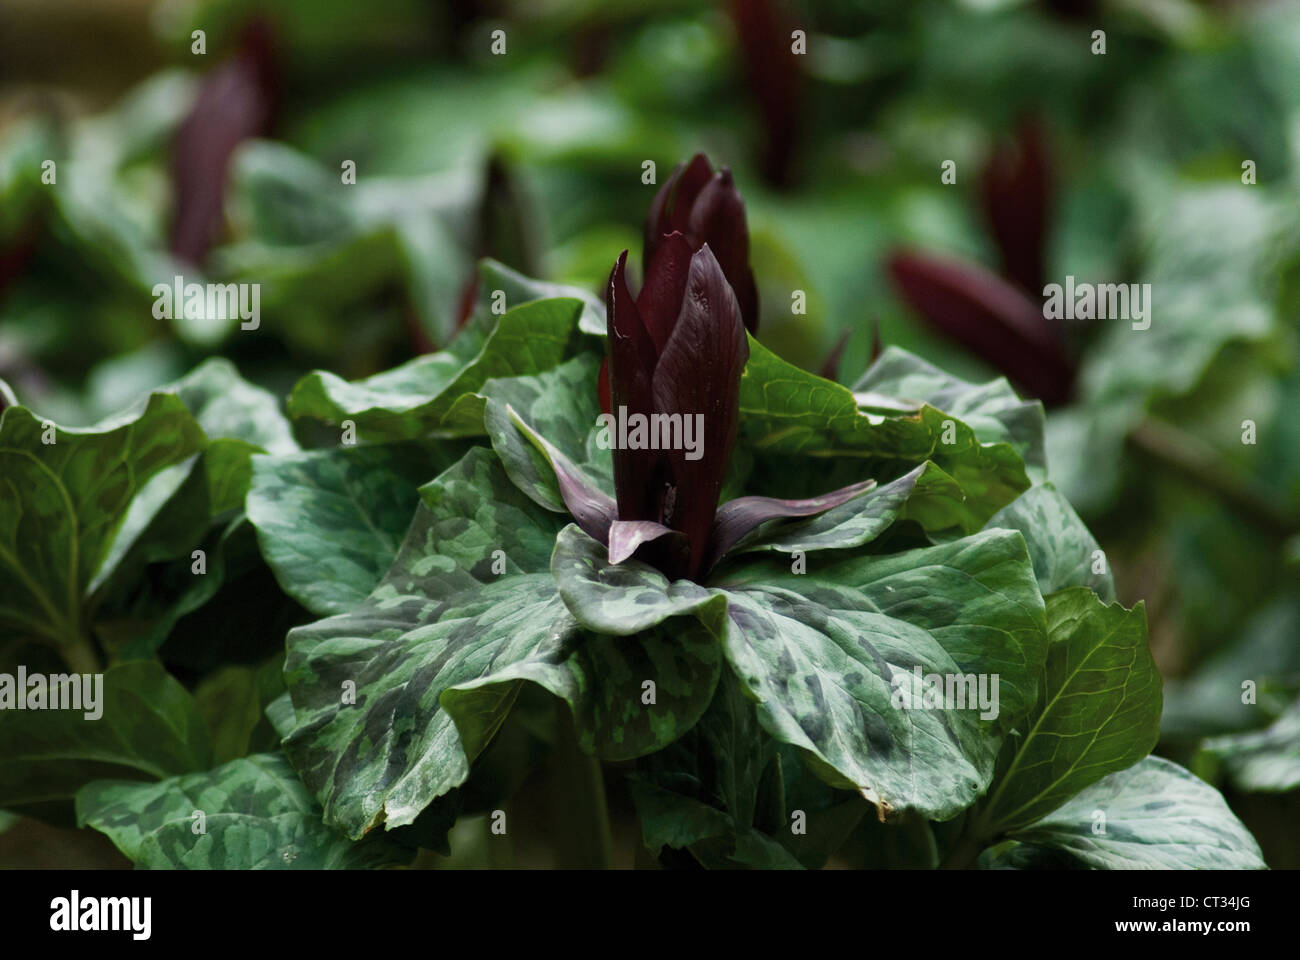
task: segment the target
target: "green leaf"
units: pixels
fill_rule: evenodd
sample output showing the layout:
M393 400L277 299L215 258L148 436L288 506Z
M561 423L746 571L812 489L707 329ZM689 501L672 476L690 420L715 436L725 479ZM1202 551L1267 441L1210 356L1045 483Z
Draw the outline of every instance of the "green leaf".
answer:
M1281 793L1300 787L1300 700L1298 700L1269 727L1260 731L1219 737L1208 740L1202 745L1202 750L1220 761L1234 787L1242 791Z
M644 844L655 855L665 846L688 849L705 867L733 868L740 865L774 868L820 867L847 831L835 827L852 826L868 806L863 800L833 790L817 781L821 791L801 789L798 801L789 806L804 815L805 834L792 834L782 777L782 762L776 742L761 729L754 703L745 696L737 679L726 671L708 710L691 731L664 750L644 759L628 783L641 820ZM857 812L849 819L829 811L831 797L854 804ZM796 755L791 770L798 778L802 765Z
M85 709L0 710L0 807L66 823L76 791L91 780L110 778L154 780L211 766L212 753L206 728L191 695L155 661L135 661L111 667L102 676L97 719L87 719Z
M1010 443L983 444L968 425L930 405L882 414L861 411L853 391L788 364L751 339L750 356L740 388L741 437L759 455L780 459L785 470L792 455L825 461L850 460L855 480L871 475L882 482L895 478L926 460L933 460L963 489L972 516L985 520L1030 485L1021 457Z
M224 437L242 440L272 454L285 454L297 451L299 447L292 434L292 428L281 410L279 401L274 395L242 378L229 360L218 356L205 361L185 376L157 391L175 393L193 414L208 437L214 439Z
M297 725L284 743L292 763L324 805L326 820L357 838L382 822L391 827L411 823L433 801L466 781L470 765L496 733L525 680L537 684L569 703L583 748L613 759L627 759L662 748L695 723L707 705L722 665L716 639L693 618L680 618L634 638L606 637L583 632L566 609L548 569L561 518L539 508L512 484L493 453L476 447L420 492L423 500L392 568L364 603L351 612L290 631L286 672ZM656 704L642 704L644 682L655 681ZM355 702L344 702L348 683L355 684Z
M995 836L1033 823L1103 776L1129 767L1148 754L1156 742L1161 708L1161 680L1147 645L1145 609L1141 602L1130 611L1117 604L1105 605L1089 588L1073 587L1046 598L1049 645L1043 697L1023 735L1009 742L1010 763L1000 775L980 818L985 836Z
M609 493L613 490L611 453L595 446L596 422L600 412L596 384L600 361L594 353L582 353L549 371L533 376L493 379L479 392L487 400L483 419L490 440L512 480L536 502L554 512L567 512L555 476L554 469L538 446L518 428L507 411L512 408L521 420L574 463Z
M167 394L152 394L142 412L127 414L85 429L60 429L22 407L8 407L0 416L0 580L0 624L9 633L65 644L78 642L85 630L83 605L90 584L103 563L134 496L156 472L198 451L205 444L203 433L180 399Z
M284 591L317 615L345 613L362 602L390 567L420 499L416 489L446 467L462 450L457 444L440 445L425 441L305 452L281 456L255 456L247 501L248 518L256 528L262 553Z
M364 869L409 863L414 852L379 834L354 843L322 823L319 807L280 753L265 753L234 760L214 769L147 784L102 780L87 785L76 795L78 824L100 830L140 869Z
M450 350L418 358L367 379L351 383L323 370L308 375L295 386L288 403L293 418L310 417L337 426L350 419L355 425L357 442L366 445L418 438L435 431L452 435L482 435L482 400L473 396L489 379L536 373L552 368L573 352L577 344L576 322L583 305L568 298L526 303L505 312L476 355L466 358Z
M981 444L1009 443L1019 452L1026 465L1041 473L1046 471L1044 444L1045 417L1041 401L1022 401L1004 377L984 384L974 384L951 375L898 347L891 346L886 348L853 387L860 406L864 411L897 412L899 408L916 410L926 403L958 418L973 429Z
M479 263L479 305L481 309L490 303L493 293L498 290L504 292L506 305L512 308L527 302L545 299L568 298L581 300L582 308L578 324L582 332L601 337L606 335L606 309L603 299L580 287L543 281L528 277L488 257Z
M570 612L582 627L604 634L631 635L654 626L671 617L694 614L720 635L726 608L726 599L690 581L680 580L671 582L655 568L634 559L615 565L609 564L605 547L572 524L561 531L556 544L551 568L560 594Z
M1033 703L1045 653L1043 610L1023 539L1013 532L989 531L943 545L886 556L821 554L817 565L801 576L779 561L751 561L732 568L712 584L729 598L726 656L758 707L762 727L778 740L801 748L819 775L833 786L855 790L876 805L882 819L914 809L933 819L947 819L971 804L988 786L1002 732ZM912 698L915 667L925 676L975 675L974 699L982 675L989 700L997 677L997 705L958 701L927 708L919 690Z
M1104 556L1096 557L1100 550L1098 543L1063 496L1049 482L1031 488L989 520L988 526L1019 530L1025 537L1041 591L1045 596L1073 586L1089 587L1105 602L1115 602L1114 582ZM1099 561L1104 573L1093 572Z
M1031 851L1062 855L1085 868L1151 870L1186 869L1266 869L1258 844L1215 789L1181 767L1162 758L1150 756L1091 785L1044 818L1014 833L1015 838ZM995 866L1008 861L1011 851L985 858L983 865Z
M236 665L222 667L202 680L194 691L195 700L211 734L215 763L222 763L254 753L277 750L280 739L266 714L266 707L285 691L282 672L284 658L276 656L259 668Z

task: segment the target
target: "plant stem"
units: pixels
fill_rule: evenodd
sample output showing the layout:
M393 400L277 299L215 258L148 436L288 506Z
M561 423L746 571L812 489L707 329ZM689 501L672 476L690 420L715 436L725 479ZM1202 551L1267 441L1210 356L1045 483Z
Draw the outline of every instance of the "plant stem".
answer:
M607 869L612 866L612 839L600 762L583 752L579 744L570 709L564 701L556 700L556 739L554 749L554 812L557 822L556 845L561 857L561 866L570 868Z
M79 673L88 673L93 674L101 672L99 657L93 642L87 634L77 634L70 642L62 644L58 648L65 662L72 671Z
M1147 417L1130 432L1127 440L1138 451L1190 482L1212 492L1267 533L1283 537L1300 531L1300 518L1290 513L1270 495L1220 457L1213 448L1196 437L1158 419Z

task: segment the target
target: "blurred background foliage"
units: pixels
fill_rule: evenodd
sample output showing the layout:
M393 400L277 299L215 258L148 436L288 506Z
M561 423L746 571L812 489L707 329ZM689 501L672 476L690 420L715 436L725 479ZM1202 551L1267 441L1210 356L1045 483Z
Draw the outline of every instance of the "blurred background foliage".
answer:
M970 351L970 319L913 307L888 266L900 251L918 252L1012 284L1037 304L1040 282L1152 283L1151 329L1136 332L1127 321L1067 322L1059 332L1063 371L1042 394L1049 407L1049 472L1098 536L1126 605L1147 600L1154 653L1168 683L1159 750L1219 785L1277 868L1300 860L1300 373L1297 334L1300 305L1300 4L1174 0L735 0L731 2L548 0L263 0L0 0L0 373L25 405L66 425L88 424L216 354L233 360L244 376L282 396L310 368L361 378L449 342L474 294L474 261L489 255L526 274L598 290L621 249L639 250L642 221L656 187L642 183L642 163L653 159L660 179L697 150L732 169L747 203L762 310L759 339L794 363L819 371L839 346L837 375L852 384L880 344L903 346L968 379L1008 375L1024 390L1034 375L1001 332ZM261 327L207 317L154 318L151 288L174 277L261 283ZM0 865L120 863L94 838L0 815ZM199 656L184 675L220 708L223 682ZM525 750L527 737L516 730L494 751ZM805 31L807 54L791 55L791 31ZM806 292L807 314L791 313L792 291ZM496 29L505 30L506 54L490 52ZM943 162L955 162L956 183L941 183ZM1257 702L1243 704L1243 682L1257 684ZM1106 54L1093 54L1096 29L1105 30ZM53 160L56 183L42 183L43 162ZM1243 161L1254 162L1256 183L1243 184ZM205 53L194 53L192 31L204 30ZM346 162L355 163L356 185L341 182Z

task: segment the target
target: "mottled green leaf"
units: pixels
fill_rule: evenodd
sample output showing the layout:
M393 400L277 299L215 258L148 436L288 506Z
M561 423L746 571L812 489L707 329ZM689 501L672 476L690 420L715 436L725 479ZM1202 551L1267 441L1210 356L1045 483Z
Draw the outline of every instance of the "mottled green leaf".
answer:
M926 460L932 460L956 481L966 495L969 510L984 520L1030 485L1022 459L1009 442L983 444L969 425L929 404L883 414L860 410L857 397L849 389L792 366L751 339L750 358L740 385L741 439L759 455L787 459L793 456L853 462L855 478L874 477L882 482L893 479ZM840 478L827 482L834 487Z
M60 643L76 642L85 632L83 604L89 585L103 563L134 496L154 473L198 451L205 442L201 429L178 397L153 393L144 408L85 429L60 429L22 407L8 407L0 416L0 623L8 633Z
M1189 869L1229 870L1266 868L1258 844L1215 789L1181 767L1163 758L1149 756L1124 770L1113 773L1086 788L1045 817L1013 834L1027 850L1063 856L1085 868L1148 870ZM1015 847L983 860L983 866L995 866L1013 863Z
M87 719L85 710L0 710L0 804L9 809L63 822L69 818L72 799L80 787L93 780L108 778L154 780L211 766L212 754L208 733L191 695L155 661L135 661L112 667L103 674L98 719Z
M78 824L102 831L140 869L365 869L408 863L414 852L379 833L355 843L322 823L320 809L281 753L263 753L231 761L212 770L145 784L100 780L85 786L77 795Z
M1109 565L1096 540L1063 496L1049 482L1031 488L989 520L988 526L1018 530L1025 536L1041 592L1046 595L1074 586L1086 586L1094 591L1107 603L1115 601L1115 588ZM1102 572L1094 572L1099 566Z
M298 725L284 743L294 766L324 805L326 820L356 837L383 822L391 827L411 823L431 802L467 780L469 766L499 728L524 681L534 682L569 703L583 748L615 760L659 750L695 723L707 705L722 665L716 638L693 618L679 618L651 632L625 638L584 633L565 608L548 568L561 518L536 506L512 484L493 453L476 447L421 492L423 502L391 569L365 602L350 612L290 632L286 676ZM655 703L642 703L645 681L655 682ZM343 702L348 682L355 684L355 703Z
M1213 738L1203 744L1201 749L1220 762L1233 786L1240 790L1256 792L1286 792L1300 786L1300 700L1296 702L1269 727L1259 731Z
M419 502L418 487L430 480L464 450L457 444L434 444L426 441L349 448L345 447L279 456L258 456L253 459L253 476L247 499L248 518L257 529L262 552L284 591L317 615L344 613L363 601L390 566Z
M1125 611L1119 604L1105 605L1089 588L1073 587L1049 596L1046 601L1049 646L1042 700L1022 735L1009 741L1010 764L1001 772L979 819L989 837L1022 827L1039 819L1106 774L1127 768L1148 754L1156 742L1161 708L1161 680L1148 648L1144 604Z
M607 549L573 524L561 531L556 544L551 567L559 592L570 612L582 627L601 633L619 635L630 635L658 624L669 617L694 614L720 633L726 606L725 599L690 581L680 580L671 582L655 568L634 559L615 565L608 563Z
M482 400L473 396L490 378L517 376L551 369L572 353L578 342L576 323L582 303L566 298L526 303L505 312L476 355L465 358L450 350L418 358L367 379L351 383L325 371L315 371L296 384L289 400L289 411L294 418L309 417L337 426L350 419L355 425L357 443L365 445L418 438L435 431L456 435L482 435Z
M229 360L218 356L205 361L181 379L161 388L157 391L175 393L192 413L210 440L222 437L244 440L271 454L293 453L299 449L288 420L281 411L280 403L273 394L243 379Z
M936 820L951 817L972 803L988 786L1002 731L1033 702L1046 648L1042 605L1022 537L1008 531L989 531L943 545L886 556L822 554L806 575L794 574L781 562L751 560L719 576L713 586L724 591L730 603L726 649L728 659L751 696L758 700L760 721L771 735L804 751L819 774L834 786L854 789L876 804L882 818L914 809ZM930 708L913 685L916 667L924 675L974 675L975 687L962 687L961 698ZM981 710L976 696L981 675L990 701L996 676L998 699Z
M960 419L973 430L981 443L1009 443L1018 451L1027 466L1044 472L1046 468L1044 445L1044 414L1041 401L1022 401L1004 377L984 384L974 384L956 377L897 347L886 348L853 387L862 409L882 413L896 412L900 409L916 409L928 404Z

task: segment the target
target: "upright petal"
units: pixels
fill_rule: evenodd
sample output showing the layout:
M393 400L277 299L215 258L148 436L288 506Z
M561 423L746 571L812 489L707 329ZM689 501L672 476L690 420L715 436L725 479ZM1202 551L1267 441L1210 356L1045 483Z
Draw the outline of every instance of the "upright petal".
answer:
M644 283L636 301L636 307L644 326L655 346L656 356L661 353L669 338L680 311L692 258L693 249L681 232L675 231L662 239L648 266Z
M735 185L730 171L724 166L718 174L709 180L700 191L690 210L685 232L688 239L695 247L706 243L710 246L737 298L746 328L753 332L757 330L757 291L750 265L750 243L743 200Z
M627 251L623 251L612 271L606 293L611 415L617 419L620 415L641 414L648 417L653 407L652 378L657 352L628 289L625 276ZM661 452L647 449L624 449L617 446L611 451L619 518L626 520L657 519L657 495L662 482Z
M660 506L662 523L687 534L692 555L687 576L697 577L704 563L715 510L737 432L740 377L748 357L748 343L736 298L710 248L706 245L693 255L680 314L655 370L652 383L655 414L681 415L682 441L692 430L692 444L677 443L667 453L668 474Z
M643 268L648 272L650 263L663 237L675 231L685 231L690 209L700 191L713 175L712 167L704 154L698 153L687 163L678 165L653 199L646 222L643 252ZM695 246L702 242L697 240Z

